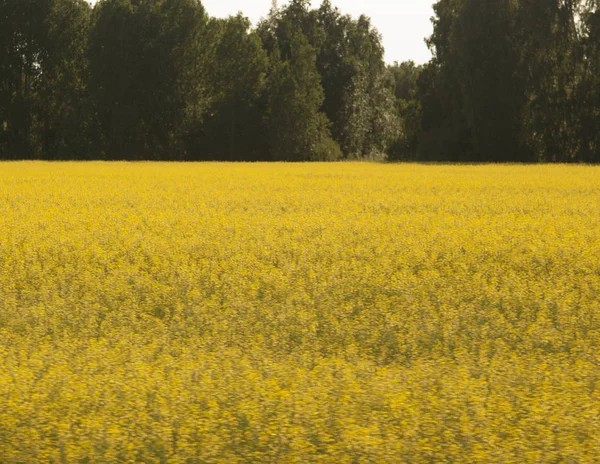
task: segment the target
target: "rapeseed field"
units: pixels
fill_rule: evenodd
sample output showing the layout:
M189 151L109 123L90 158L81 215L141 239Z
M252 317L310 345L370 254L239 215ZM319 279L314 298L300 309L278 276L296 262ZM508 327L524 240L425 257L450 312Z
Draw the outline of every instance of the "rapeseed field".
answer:
M481 166L342 164L244 164L56 163L0 163L0 463L592 463L600 461L600 168L580 166Z

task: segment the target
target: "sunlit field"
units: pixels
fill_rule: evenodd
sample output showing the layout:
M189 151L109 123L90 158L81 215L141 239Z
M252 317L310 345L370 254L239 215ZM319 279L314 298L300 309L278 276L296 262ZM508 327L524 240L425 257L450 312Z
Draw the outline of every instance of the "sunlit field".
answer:
M364 163L302 164L1 163L0 176L0 462L5 463L506 463L593 463L600 457L600 168L580 166L501 166L389 165Z

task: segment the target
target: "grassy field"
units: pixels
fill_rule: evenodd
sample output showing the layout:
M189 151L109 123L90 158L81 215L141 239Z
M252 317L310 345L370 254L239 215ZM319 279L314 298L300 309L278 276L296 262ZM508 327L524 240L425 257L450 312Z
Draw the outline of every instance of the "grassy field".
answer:
M513 463L593 463L600 457L600 168L579 166L443 166L350 164L252 164L0 163L0 462L5 463Z

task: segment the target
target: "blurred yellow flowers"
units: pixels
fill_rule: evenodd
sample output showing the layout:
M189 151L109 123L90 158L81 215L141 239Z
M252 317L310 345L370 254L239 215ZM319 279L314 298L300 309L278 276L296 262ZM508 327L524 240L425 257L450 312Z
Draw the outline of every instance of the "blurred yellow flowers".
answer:
M386 165L363 163L317 164L0 163L0 463L276 463L455 463L597 462L600 451L600 168L580 166L506 166Z

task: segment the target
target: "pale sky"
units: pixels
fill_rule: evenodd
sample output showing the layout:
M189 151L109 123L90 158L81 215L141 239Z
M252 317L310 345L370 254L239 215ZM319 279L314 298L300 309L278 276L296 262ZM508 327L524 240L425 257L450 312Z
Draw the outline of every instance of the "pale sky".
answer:
M370 17L372 23L382 35L386 54L385 58L388 63L412 60L419 64L423 64L430 59L431 55L424 42L424 38L432 34L432 27L430 19L433 14L432 5L434 0L331 0L333 5L339 8L343 14L349 14L354 17L364 14ZM256 24L259 19L267 15L271 6L271 0L202 0L203 5L210 16L223 17L236 14L240 11ZM312 0L312 7L316 8L320 5L322 0ZM280 6L287 2L283 0L279 0ZM92 4L97 0L90 0Z

